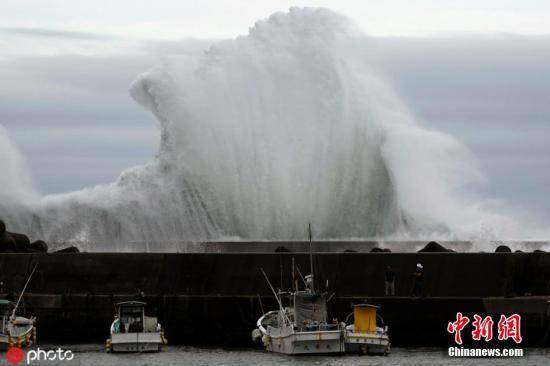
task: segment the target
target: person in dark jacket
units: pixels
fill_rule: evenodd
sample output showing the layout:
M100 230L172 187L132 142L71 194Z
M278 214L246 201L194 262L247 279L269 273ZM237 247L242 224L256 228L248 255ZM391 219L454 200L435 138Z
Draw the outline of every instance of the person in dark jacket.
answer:
M385 276L385 295L388 296L394 296L395 294L395 273L390 265L388 265L386 269Z
M416 269L413 273L413 279L414 283L412 291L412 296L421 296L422 294L422 286L424 275L423 266L421 263L417 263Z

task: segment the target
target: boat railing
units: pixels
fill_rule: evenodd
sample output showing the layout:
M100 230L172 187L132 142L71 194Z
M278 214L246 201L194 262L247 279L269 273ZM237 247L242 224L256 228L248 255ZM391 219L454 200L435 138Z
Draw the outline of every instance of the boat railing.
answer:
M295 330L302 332L307 332L328 331L334 331L341 330L343 329L340 323L331 323L329 324L325 323L321 323L319 324L310 324L301 326L297 326L296 325Z

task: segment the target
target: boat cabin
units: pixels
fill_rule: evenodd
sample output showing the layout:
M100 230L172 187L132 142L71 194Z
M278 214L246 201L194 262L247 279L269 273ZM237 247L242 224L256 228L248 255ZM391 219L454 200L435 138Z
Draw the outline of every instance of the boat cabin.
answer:
M377 311L379 307L374 305L366 304L357 304L353 305L354 325L354 333L377 333Z
M316 325L326 323L327 317L326 300L324 296L308 292L296 292L294 295L294 310L295 322L298 326L302 326Z
M108 351L119 352L154 352L159 351L161 345L167 342L162 330L161 326L157 321L157 317L145 315L145 309L146 303L138 301L127 301L115 304L116 313L115 318L110 328L111 338L107 340L106 347Z
M6 327L8 325L11 314L11 312L13 308L13 304L9 301L4 299L0 299L0 334L4 334L7 332Z
M127 301L125 302L117 303L116 305L118 321L118 333L139 333L144 331L145 313L145 309L146 303L137 301Z

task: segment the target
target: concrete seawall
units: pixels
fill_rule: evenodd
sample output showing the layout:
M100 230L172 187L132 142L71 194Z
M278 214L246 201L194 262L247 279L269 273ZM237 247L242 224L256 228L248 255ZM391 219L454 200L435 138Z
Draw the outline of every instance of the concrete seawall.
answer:
M305 253L191 253L183 254L100 253L78 254L0 254L0 271L1 291L7 295L19 292L35 263L40 263L24 298L24 311L37 315L40 339L50 341L103 341L107 336L115 302L140 297L147 301L151 312L156 312L172 343L249 344L250 332L262 310L274 309L275 304L269 289L258 269L262 266L276 287L291 288L291 258L304 273L309 271L309 256ZM342 319L349 313L352 303L367 301L383 306L381 312L390 328L394 345L443 345L451 339L445 332L446 323L454 319L456 312L490 314L517 312L523 315L525 340L532 345L550 344L550 253L316 253L314 259L319 286L329 282L329 291L336 293L329 305L330 316ZM418 261L425 267L425 280L422 298L410 298L413 270ZM389 263L396 272L396 297L384 297L384 270Z

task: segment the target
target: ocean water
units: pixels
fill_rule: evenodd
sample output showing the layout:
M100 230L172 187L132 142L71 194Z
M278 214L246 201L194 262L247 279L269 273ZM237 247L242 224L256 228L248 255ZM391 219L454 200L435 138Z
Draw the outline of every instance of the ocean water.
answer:
M181 365L199 366L214 365L234 366L251 365L277 366L294 365L337 366L341 365L352 366L367 365L371 366L386 365L486 365L548 365L550 361L550 348L526 349L524 357L516 358L451 358L447 356L446 349L434 348L394 348L388 357L380 356L358 356L354 355L334 356L288 356L268 353L259 349L233 349L182 347L171 346L164 348L160 353L134 354L115 354L105 353L102 345L63 346L64 351L69 349L74 352L74 359L70 361L31 361L30 365L67 365L114 366L137 365L145 366L154 365L172 366ZM0 364L6 364L5 357L1 357ZM43 349L57 349L52 346Z

